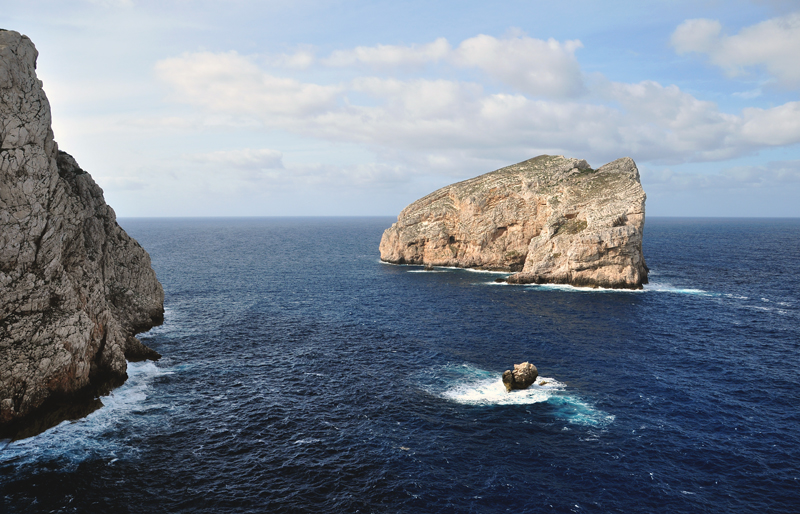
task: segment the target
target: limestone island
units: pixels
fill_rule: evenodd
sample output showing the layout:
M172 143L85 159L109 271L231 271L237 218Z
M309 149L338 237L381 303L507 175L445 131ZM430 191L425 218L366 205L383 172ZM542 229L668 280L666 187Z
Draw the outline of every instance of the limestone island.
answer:
M117 224L115 213L104 201L102 190L69 154L59 151L52 132L50 106L35 70L38 53L30 39L16 32L0 29L0 437L18 438L34 434L65 419L77 418L100 405L97 394L126 380L127 360L158 359L159 354L143 345L135 335L163 322L164 291L157 279L147 252Z
M641 289L647 282L648 270L642 252L646 196L641 185L638 169L631 158L622 158L593 170L585 160L543 155L474 178L444 187L410 204L398 215L398 221L384 231L380 244L381 259L389 263L457 267L512 272L505 281L512 284L549 283L598 288Z

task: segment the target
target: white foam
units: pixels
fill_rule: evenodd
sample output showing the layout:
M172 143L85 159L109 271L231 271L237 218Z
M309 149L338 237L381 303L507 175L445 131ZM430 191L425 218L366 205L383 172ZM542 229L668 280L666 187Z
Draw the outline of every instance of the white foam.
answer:
M305 439L300 439L293 442L293 444L298 445L303 445L316 443L322 441L321 439L313 438L303 438Z
M714 294L701 289L691 288L680 288L668 283L652 283L643 286L645 292L661 292L693 295L714 296Z
M604 425L613 421L614 417L596 409L586 401L567 392L567 385L553 378L540 376L534 384L526 389L507 392L502 382L502 373L483 370L467 364L457 366L446 366L432 371L428 379L431 383L423 387L431 393L447 400L466 405L485 406L546 404L554 408L555 415L564 419L571 423L595 426Z
M150 337L166 333L174 329L175 324L174 322L176 318L174 310L166 305L164 311L164 321L161 325L154 327L147 331L136 335L140 338L145 337Z
M102 398L103 407L78 420L63 422L34 437L12 442L0 452L0 462L12 462L17 465L24 465L41 461L58 460L63 469L73 469L82 461L92 458L107 459L111 462L123 453L135 453L139 450L134 447L127 447L116 437L109 437L105 434L117 432L120 425L132 425L149 422L153 417L141 414L164 408L163 404L153 404L145 405L154 378L173 373L166 369L158 367L154 362L128 363L128 380L121 386Z
M469 268L462 268L466 271L477 273L493 274L502 275L509 275L512 273L505 271L493 270L489 270Z
M548 401L554 390L562 390L567 386L551 378L539 377L536 383L527 389L507 392L501 379L495 377L470 383L460 384L442 393L442 397L464 404L481 405L519 405L539 403Z
M597 287L598 288L588 287L580 287L567 284L525 284L526 287L541 289L547 289L574 292L612 293L642 293L644 290L628 289L617 289Z
M725 297L738 300L748 300L749 298L750 297L733 294L725 294Z

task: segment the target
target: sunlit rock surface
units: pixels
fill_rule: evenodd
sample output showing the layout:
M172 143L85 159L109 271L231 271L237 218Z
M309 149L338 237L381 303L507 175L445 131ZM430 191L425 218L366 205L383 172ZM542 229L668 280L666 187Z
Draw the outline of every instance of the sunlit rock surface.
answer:
M647 282L648 269L642 254L642 240L645 216L645 196L635 163L629 158L618 159L595 170L584 160L544 155L442 188L405 207L393 225L384 232L380 245L381 259L389 263L464 267L516 272L506 280L510 283L557 283L578 286L637 289Z

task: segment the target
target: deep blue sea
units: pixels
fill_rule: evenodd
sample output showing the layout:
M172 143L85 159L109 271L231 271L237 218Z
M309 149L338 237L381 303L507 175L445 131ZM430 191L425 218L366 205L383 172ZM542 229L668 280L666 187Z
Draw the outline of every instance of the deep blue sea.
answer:
M389 265L379 262L378 243L391 218L246 218L242 219L124 219L119 223L148 250L166 293L166 323L139 337L163 355L161 361L129 364L129 381L102 400L105 406L86 417L0 448L0 511L11 513L64 512L147 513L151 512L578 513L666 512L671 513L800 513L800 219L647 219L644 248L652 283L639 292L495 284L495 273ZM500 379L502 371L527 359L549 383L506 394Z

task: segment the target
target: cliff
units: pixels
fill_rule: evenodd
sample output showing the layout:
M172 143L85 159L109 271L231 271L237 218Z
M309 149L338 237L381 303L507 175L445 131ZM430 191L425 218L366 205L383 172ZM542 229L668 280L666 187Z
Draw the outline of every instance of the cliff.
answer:
M51 128L50 106L35 71L38 52L30 40L16 32L0 30L0 426L36 413L49 400L69 398L103 383L120 384L126 377L126 359L159 358L158 354L142 344L133 336L163 322L163 290L151 266L149 254L117 224L114 211L104 202L102 190L71 156L58 150Z
M635 163L629 158L623 158L593 170L585 160L543 155L475 178L444 187L414 202L403 210L394 224L384 232L380 245L381 260L391 263L462 267L517 272L506 279L510 283L558 283L579 286L638 289L647 282L648 269L641 253L645 214L645 196Z

